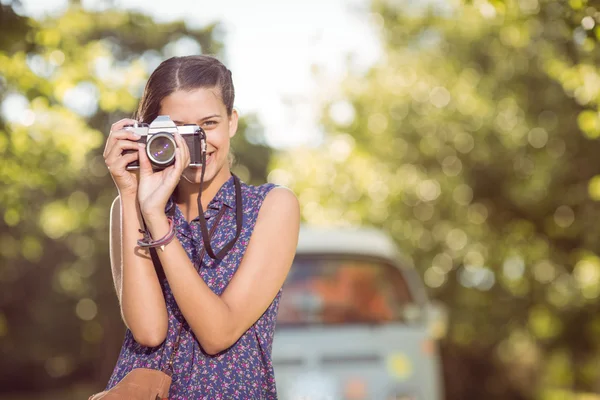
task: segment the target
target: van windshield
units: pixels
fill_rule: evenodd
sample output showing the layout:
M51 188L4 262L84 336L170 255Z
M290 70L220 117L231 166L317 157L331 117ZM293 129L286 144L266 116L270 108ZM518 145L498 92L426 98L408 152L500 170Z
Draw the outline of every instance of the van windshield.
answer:
M414 302L402 271L394 266L378 260L362 260L325 257L301 257L297 256L285 282L277 319L277 327L300 325L374 324L401 322L418 319L419 308Z

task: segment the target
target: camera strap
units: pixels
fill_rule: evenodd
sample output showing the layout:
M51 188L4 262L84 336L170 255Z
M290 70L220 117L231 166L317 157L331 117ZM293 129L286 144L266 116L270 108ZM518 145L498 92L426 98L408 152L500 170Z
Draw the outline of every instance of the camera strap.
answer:
M239 179L236 175L232 173L235 188L236 200L236 233L234 238L229 242L216 254L214 252L210 242L210 238L201 201L202 188L204 181L204 177L206 162L206 155L205 146L201 145L202 170L200 184L200 189L197 200L199 213L199 220L204 246L208 254L211 258L220 260L232 249L240 235L242 228L243 220L242 197L241 184Z

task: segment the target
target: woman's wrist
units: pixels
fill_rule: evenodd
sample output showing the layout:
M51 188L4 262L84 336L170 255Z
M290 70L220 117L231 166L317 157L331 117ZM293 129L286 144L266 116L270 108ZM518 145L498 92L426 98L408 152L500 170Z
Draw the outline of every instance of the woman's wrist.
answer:
M123 192L120 191L118 192L121 203L128 202L137 202L137 193L133 192L134 193L128 192Z
M166 202L161 205L151 204L147 201L143 202L138 199L139 208L141 213L144 218L152 219L164 217L165 213Z
M164 237L169 231L170 229L169 221L167 217L163 211L162 215L150 214L143 213L144 219L148 232L154 240Z

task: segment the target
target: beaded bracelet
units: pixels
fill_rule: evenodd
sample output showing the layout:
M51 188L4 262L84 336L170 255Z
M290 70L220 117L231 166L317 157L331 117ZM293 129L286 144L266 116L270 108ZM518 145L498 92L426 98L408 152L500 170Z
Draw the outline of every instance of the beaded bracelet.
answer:
M144 238L137 241L138 246L148 248L154 248L159 247L163 252L166 245L171 242L175 235L174 222L172 217L168 217L169 225L169 232L162 238L157 240L153 240L149 232L146 230L139 229L138 231L143 234Z

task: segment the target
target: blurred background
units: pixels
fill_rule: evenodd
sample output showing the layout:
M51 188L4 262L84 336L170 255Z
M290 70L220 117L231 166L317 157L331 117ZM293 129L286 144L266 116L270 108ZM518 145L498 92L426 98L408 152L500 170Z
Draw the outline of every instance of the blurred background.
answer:
M174 55L213 54L232 69L242 123L233 143L237 164L234 171L248 183L276 182L291 187L301 200L303 220L308 224L334 226L369 225L385 231L412 261L431 298L445 305L448 315L447 333L440 344L446 399L598 399L600 391L600 118L600 46L600 1L582 0L415 0L229 1L204 3L182 0L152 3L132 0L0 0L0 399L79 399L103 388L114 366L124 332L113 287L108 256L108 211L116 192L101 155L110 124L133 113L149 73L163 60Z

